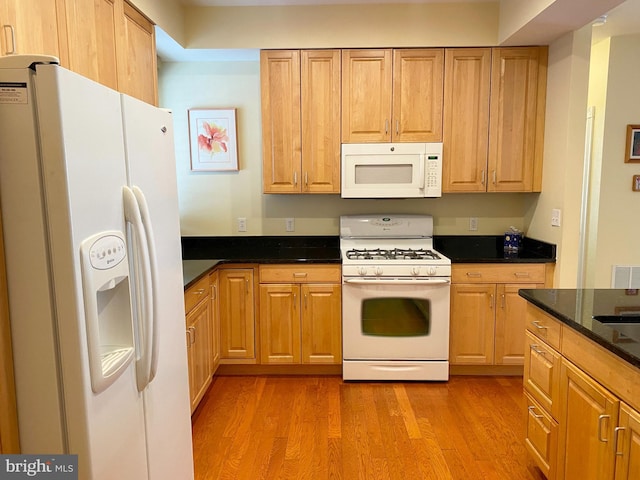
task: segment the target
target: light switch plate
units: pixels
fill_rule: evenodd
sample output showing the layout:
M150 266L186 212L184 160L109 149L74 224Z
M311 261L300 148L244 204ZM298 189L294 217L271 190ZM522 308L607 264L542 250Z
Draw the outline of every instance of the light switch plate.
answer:
M560 227L561 225L561 210L559 209L552 209L551 222L551 226Z

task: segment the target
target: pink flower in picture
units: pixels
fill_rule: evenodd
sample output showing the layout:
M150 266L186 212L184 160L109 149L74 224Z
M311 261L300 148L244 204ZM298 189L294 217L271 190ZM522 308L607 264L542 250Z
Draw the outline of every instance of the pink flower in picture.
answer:
M229 139L226 128L219 126L212 122L202 121L201 127L203 132L198 135L198 142L199 150L206 152L213 156L214 154L228 151L228 144Z

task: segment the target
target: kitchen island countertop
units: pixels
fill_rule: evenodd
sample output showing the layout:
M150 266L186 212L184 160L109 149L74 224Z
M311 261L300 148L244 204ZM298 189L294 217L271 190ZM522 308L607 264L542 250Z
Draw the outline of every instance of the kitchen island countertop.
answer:
M609 289L520 289L519 295L551 316L597 343L631 365L640 368L640 299L639 290Z

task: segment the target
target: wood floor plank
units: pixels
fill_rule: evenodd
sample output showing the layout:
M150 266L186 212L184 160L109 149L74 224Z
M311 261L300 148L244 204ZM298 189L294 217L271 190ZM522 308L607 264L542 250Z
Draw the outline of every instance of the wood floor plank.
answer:
M196 480L232 479L353 480L461 480L482 478L488 480L544 480L543 476L528 458L524 446L524 402L521 377L452 377L449 382L343 382L340 377L216 377L192 419Z

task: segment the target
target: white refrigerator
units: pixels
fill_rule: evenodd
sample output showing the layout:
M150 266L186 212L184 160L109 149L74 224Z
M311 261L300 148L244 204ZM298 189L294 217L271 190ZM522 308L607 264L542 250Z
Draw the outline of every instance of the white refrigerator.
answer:
M181 255L172 120L170 113L119 93L60 67L54 57L11 56L0 58L0 201L3 223L20 439L23 454L78 454L79 478L97 480L180 480L193 478L191 431Z

